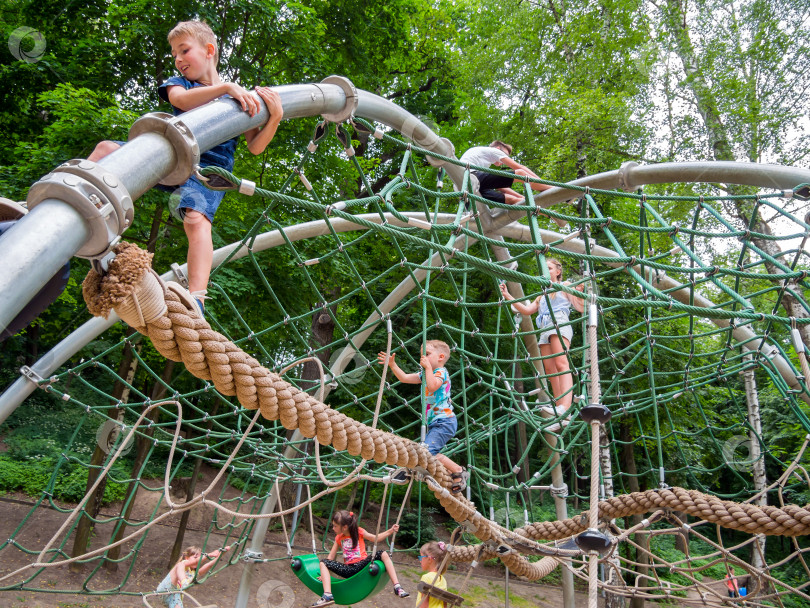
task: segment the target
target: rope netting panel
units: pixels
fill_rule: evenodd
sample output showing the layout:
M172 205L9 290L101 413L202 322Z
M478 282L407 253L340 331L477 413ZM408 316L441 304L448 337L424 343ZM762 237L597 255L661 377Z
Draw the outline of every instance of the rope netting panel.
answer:
M534 579L561 563L587 582L590 555L572 540L590 527L588 510L598 509L598 530L612 540L600 557L600 586L621 595L718 605L741 600L727 596L723 578L729 572L748 583L746 601L753 605L793 605L810 600L808 560L810 515L802 506L810 501L806 434L810 432L807 359L800 332L810 321L806 294L810 224L783 209L792 192L719 193L708 184L651 186L633 193L570 187L572 200L552 210L538 207L526 183L524 205L504 206L476 195L468 166L458 189L435 164L454 162L357 119L332 131L322 122L287 180L275 191L256 188L255 224L213 270L205 321L187 318L177 297L167 297L168 317L199 335L222 336L224 352L245 351L244 371L214 372L195 366L209 354L166 356L148 323L120 342L107 345L41 383L41 388L85 414L71 430L43 493L0 550L30 556L30 565L0 579L0 589L141 595L153 590L138 588L139 551L154 526L198 507L212 510L203 550L233 545L220 567L239 563L257 518L287 516L288 549L306 525L303 509L311 504L322 524L349 501L361 519L380 516L385 528L399 520L398 507L411 492L408 510L415 514L410 549L425 543L423 513L439 504L465 528L465 546L455 546L451 559L462 562L500 557L514 571ZM424 391L385 375L376 353L390 349L406 372L419 370L420 348L430 338L446 341L458 431L442 452L472 472L467 498L450 496L447 473L417 446L425 427ZM500 280L524 303L562 291L585 300L586 314L553 325L558 338L569 324L574 335L565 356L571 371L570 409L554 409L550 360L536 345L541 331L500 296ZM230 393L219 374L257 373L273 379L274 392L296 395L297 416L256 403L238 382ZM340 443L338 429L304 431L310 405L317 425L328 415L341 429L350 419L373 429L371 450ZM65 524L44 547L21 539L42 505L65 512ZM42 588L42 572L65 561L82 564L86 579L79 590ZM114 515L102 515L92 491L75 507L59 497L67 479L115 494ZM375 191L382 169L354 153L359 140L371 151L395 153L400 170ZM342 153L351 167L340 178L360 187L361 197L347 201L338 194L343 186L320 175ZM612 415L597 434L579 415L584 407L604 404ZM383 489L397 466L411 468L421 484ZM243 182L232 174L206 167L222 189L239 190ZM546 265L551 257L563 262L566 284L551 282ZM754 231L760 217L777 219L780 235ZM103 454L89 455L102 426L111 440ZM217 474L205 488L194 487L202 466ZM493 210L516 219L493 229ZM322 525L314 542L324 551L329 527ZM77 548L82 521L95 533ZM134 508L144 495L154 495L149 512ZM271 496L282 500L270 514L261 510ZM403 440L388 440L381 456L381 430ZM181 500L169 486L183 483L188 490ZM801 315L785 313L787 300ZM561 518L560 501L573 511ZM597 478L590 472L597 453Z

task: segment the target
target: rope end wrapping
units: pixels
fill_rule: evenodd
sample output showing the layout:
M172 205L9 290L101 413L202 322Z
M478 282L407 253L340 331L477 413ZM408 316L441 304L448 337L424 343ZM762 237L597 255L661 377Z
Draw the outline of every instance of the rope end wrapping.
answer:
M83 296L91 315L107 317L114 308L121 318L132 327L142 327L165 314L167 309L165 301L165 285L151 267L152 254L131 243L121 242L113 250L116 256L110 263L106 274L101 274L95 270L90 270L82 285Z

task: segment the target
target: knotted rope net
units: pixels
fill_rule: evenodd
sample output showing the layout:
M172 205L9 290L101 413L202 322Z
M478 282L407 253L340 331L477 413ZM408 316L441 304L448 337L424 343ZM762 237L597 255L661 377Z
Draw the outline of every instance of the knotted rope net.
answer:
M746 603L769 605L808 601L807 535L810 525L806 441L808 418L807 357L801 333L808 325L806 241L810 226L789 211L792 192L713 194L710 186L650 187L643 194L571 189L572 203L551 209L538 208L527 189L526 203L509 208L478 197L468 176L459 190L423 159L452 162L357 120L353 134L340 125L334 142L321 127L290 177L277 190L255 189L265 203L247 234L217 258L204 319L182 289L157 277L148 254L131 244L121 244L107 275L90 274L84 284L88 309L97 316L115 312L142 336L126 336L41 382L42 388L85 414L64 446L39 501L69 512L68 525L43 549L22 538L37 509L32 509L1 548L33 556L31 563L0 581L3 588L38 589L37 575L50 565L81 562L92 566L83 587L89 593L145 593L132 581L145 533L157 522L204 504L219 513L206 530L206 542L246 544L257 518L290 516L292 545L304 519L294 514L311 503L325 521L348 501L391 522L405 489L393 487L378 505L374 500L396 467L409 468L418 481L410 506L411 534L397 539L413 547L432 539L423 508L436 505L466 531L450 555L458 563L497 558L515 574L537 581L562 567L589 581L589 552L574 541L593 528L606 539L598 585L614 595L718 605L742 601L727 595L723 578L728 572L748 585ZM371 424L383 371L374 362L389 333L401 367L416 371L423 341L440 338L452 347L448 367L459 430L443 452L472 471L469 496L451 494L449 472L419 444L424 419L423 390L386 379L378 424ZM527 301L565 291L595 307L596 340L589 340L587 315L553 322L558 338L567 324L575 331L565 358L571 371L570 410L551 408L555 369L537 343L540 332L533 319L516 315L500 296L498 278L522 287ZM84 499L102 471L106 487L125 489L119 513L102 518L89 499L70 509L59 500L66 473L90 472ZM359 198L341 201L323 175L329 168L321 151L348 150L349 175L362 186ZM353 153L352 140L395 157L400 170L375 193L376 172ZM173 501L169 487L202 465L218 472L219 487L188 491L186 503ZM595 400L613 413L597 435L598 476L591 476L592 435L578 413ZM126 507L144 492L155 493L168 510L134 518ZM102 425L112 428L113 448L94 461L84 446ZM126 563L113 590L92 585L100 567ZM562 260L568 284L552 283L544 269L550 256ZM91 519L97 538L79 550L72 546L83 520ZM261 514L262 506L286 482L289 491L275 512ZM326 379L306 367L286 367L314 356L324 363ZM765 215L782 227L778 236L751 229ZM488 227L492 210L519 215L495 230ZM295 489L307 486L316 491L307 501ZM218 172L236 190L241 179ZM310 447L314 439L321 447L319 464ZM750 380L760 403L752 409Z

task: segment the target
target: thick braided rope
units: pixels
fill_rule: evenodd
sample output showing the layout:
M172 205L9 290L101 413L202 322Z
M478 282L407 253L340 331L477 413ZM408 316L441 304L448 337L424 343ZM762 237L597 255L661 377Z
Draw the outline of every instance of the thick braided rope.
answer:
M659 509L669 509L682 512L729 529L742 531L747 533L795 537L810 534L810 509L794 505L787 505L781 508L728 501L694 490L673 487L668 489L650 490L613 497L599 503L599 516L604 521L645 513ZM588 512L583 512L580 516L561 521L534 523L514 531L535 540L557 540L573 536L588 528Z

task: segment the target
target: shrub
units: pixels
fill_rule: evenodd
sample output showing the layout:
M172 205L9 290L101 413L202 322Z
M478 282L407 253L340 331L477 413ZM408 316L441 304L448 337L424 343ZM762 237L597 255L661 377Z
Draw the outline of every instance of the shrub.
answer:
M400 528L397 534L396 539L400 545L409 548L417 547L424 543L436 539L436 531L432 516L436 513L436 509L428 507L421 510L411 510L404 513L399 521Z

